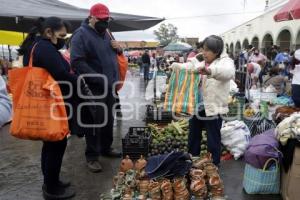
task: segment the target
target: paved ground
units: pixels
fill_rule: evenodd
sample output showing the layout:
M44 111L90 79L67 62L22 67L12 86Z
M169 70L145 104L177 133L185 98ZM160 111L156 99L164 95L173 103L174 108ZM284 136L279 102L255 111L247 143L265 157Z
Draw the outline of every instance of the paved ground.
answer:
M9 126L5 126L0 131L0 200L42 200L42 194L41 192L42 178L40 167L40 162L41 142L26 141L13 138L9 134ZM97 200L101 193L109 191L112 185L112 178L117 172L120 159L113 159L99 158L102 164L104 169L102 173L94 174L86 170L84 151L85 143L83 138L71 137L69 140L67 149L64 158L62 170L62 176L71 180L77 192L77 196L73 200ZM132 105L137 103L133 110L138 114L136 118L132 120L126 120L115 122L115 140L114 147L121 150L121 146L120 139L126 132L130 126L143 126L144 122L142 121L145 111L144 106L137 106L144 103L144 87L143 83L138 77L130 76L128 81L121 93L121 98L122 104L130 103ZM242 189L242 181L244 165L242 161L227 161L221 164L221 174L224 180L226 193L229 200L281 200L281 196L256 196L246 195ZM125 109L129 107L125 105L123 112L127 118L132 112L125 113ZM135 90L135 93L130 92Z

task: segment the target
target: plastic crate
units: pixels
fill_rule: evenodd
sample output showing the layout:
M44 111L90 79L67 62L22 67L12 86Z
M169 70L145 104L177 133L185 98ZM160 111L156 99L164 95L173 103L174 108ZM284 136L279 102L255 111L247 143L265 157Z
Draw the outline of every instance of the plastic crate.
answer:
M153 123L164 124L169 123L173 120L173 116L172 112L168 111L164 111L162 107L159 107L151 105L147 105L146 114L146 123Z
M123 157L126 157L127 154L132 160L138 160L142 154L145 157L149 156L148 155L151 138L151 133L150 128L146 127L130 127L128 132L122 140L122 147Z

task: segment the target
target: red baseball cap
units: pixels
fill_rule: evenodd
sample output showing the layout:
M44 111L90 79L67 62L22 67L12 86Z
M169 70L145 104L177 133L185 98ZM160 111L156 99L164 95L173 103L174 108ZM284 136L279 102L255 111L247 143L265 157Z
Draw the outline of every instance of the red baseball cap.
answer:
M90 16L93 16L97 18L102 19L110 18L110 13L108 7L103 4L99 3L94 5L90 8Z

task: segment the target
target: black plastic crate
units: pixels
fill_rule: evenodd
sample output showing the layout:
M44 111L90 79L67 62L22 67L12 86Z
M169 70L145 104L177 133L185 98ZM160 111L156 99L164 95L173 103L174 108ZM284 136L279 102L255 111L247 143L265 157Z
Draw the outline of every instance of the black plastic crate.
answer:
M152 105L147 105L146 114L146 122L149 123L159 123L163 124L172 123L170 122L174 119L173 118L172 112L168 111L163 111L165 110L161 107L159 107Z
M127 154L132 160L136 160L140 158L141 154L142 155L147 158L149 151L150 148L151 134L150 128L146 127L130 127L128 132L122 140L122 147L123 157L126 157Z

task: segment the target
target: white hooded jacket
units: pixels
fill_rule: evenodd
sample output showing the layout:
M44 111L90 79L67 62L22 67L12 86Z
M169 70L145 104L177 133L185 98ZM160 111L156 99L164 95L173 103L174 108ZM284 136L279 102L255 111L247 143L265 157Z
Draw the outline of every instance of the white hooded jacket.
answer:
M235 78L235 69L233 60L225 53L221 53L223 54L219 58L215 60L208 66L211 71L211 75L207 76L203 76L202 86L204 106L205 110L207 116L214 116L220 114L220 115L228 113L228 98L230 90L230 80Z
M220 115L227 114L229 110L228 109L228 100L230 89L230 80L234 80L235 76L235 68L233 60L226 53L222 53L220 57L212 62L209 66L209 68L211 71L211 76L202 75L202 82L203 102L205 110L207 116L214 116L220 114ZM184 68L189 69L195 71L199 71L199 69L205 67L205 62L200 62L194 57L189 59L188 58L188 63L183 64L177 63L173 63L171 67L174 68Z

